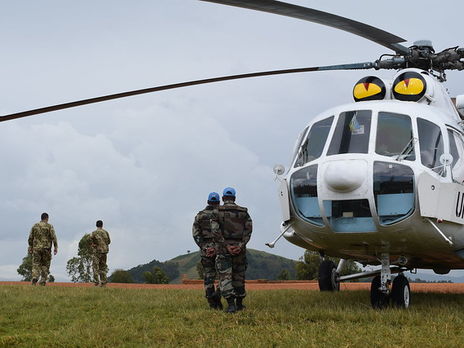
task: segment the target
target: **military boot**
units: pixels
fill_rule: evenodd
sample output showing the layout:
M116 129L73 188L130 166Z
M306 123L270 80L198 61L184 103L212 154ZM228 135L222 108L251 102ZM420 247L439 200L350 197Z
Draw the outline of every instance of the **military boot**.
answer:
M210 308L213 309L217 309L217 304L216 299L212 297L213 298L207 298L208 303Z
M242 303L243 299L242 297L238 297L237 299L236 297L236 310L239 311L244 310L246 308Z
M228 306L225 312L230 313L235 313L236 311L235 299L232 297L228 298L227 297Z
M217 309L217 304L215 296L214 289L207 288L206 293L205 297L206 297L210 308L213 309Z
M216 309L221 310L223 310L223 306L221 300L221 295L219 290L215 290L217 291L215 292L214 297L216 305Z

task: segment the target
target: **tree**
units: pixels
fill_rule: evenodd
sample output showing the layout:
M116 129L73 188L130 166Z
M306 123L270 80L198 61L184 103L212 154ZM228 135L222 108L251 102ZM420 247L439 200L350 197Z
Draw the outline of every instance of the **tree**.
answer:
M351 260L346 260L344 265L340 273L340 275L347 275L361 272L362 271L361 269L355 261ZM335 259L338 260L340 259Z
M289 278L289 274L288 270L284 269L279 273L279 274L277 278L279 280L288 280Z
M87 283L92 281L92 262L93 250L91 244L90 238L90 234L85 234L81 239L78 246L78 255L67 261L66 270L71 279L72 282L83 282Z
M150 262L146 264L140 265L129 270L134 281L142 283L142 282L146 283L148 281L145 277L145 272L153 273L153 267L160 267L170 280L178 278L180 274L179 269L179 263L171 261L161 262L155 259Z
M144 279L145 279L145 283L150 284L154 284L154 276L152 272L147 271L143 273Z
M129 272L121 269L118 269L114 271L109 278L110 282L115 283L133 283L133 281L132 277Z
M296 265L297 279L302 280L313 279L317 279L319 270L320 258L318 252L306 250L304 254ZM344 265L339 275L346 275L361 272L361 270L357 264L352 260L346 260ZM332 257L327 257L327 259L331 260L337 265L340 259Z
M169 279L164 271L159 267L155 267L153 270L154 282L156 284L167 284L169 283Z
M55 282L55 280L54 276L50 274L49 277L48 282L53 283L51 282Z
M23 258L22 263L18 268L17 270L18 274L22 276L22 281L31 281L32 279L32 256L33 255L29 254L27 256Z
M151 284L168 284L169 282L169 278L163 270L159 267L154 267L152 272L148 271L144 272L144 278L146 283Z
M170 280L177 278L180 274L179 269L179 265L177 262L167 261L162 263L160 263L162 264L157 266L160 267Z
M303 256L299 260L296 265L296 274L298 280L308 280L317 279L320 260L319 254L311 251L306 250Z

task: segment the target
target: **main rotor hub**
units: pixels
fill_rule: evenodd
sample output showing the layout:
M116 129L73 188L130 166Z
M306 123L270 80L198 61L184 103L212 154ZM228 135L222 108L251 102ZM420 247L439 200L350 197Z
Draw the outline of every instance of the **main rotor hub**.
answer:
M417 48L423 50L427 50L433 53L435 52L433 45L431 40L419 40L414 42L412 47Z

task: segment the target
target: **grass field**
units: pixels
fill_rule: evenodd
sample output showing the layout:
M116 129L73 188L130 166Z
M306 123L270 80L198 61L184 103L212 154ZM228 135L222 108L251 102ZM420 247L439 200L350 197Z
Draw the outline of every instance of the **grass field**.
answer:
M95 288L35 287L22 285L0 285L0 347L154 347L158 346L245 347L458 347L464 347L464 294L413 293L413 306L408 310L389 309L378 312L370 308L367 291L347 291L333 294L314 291L288 290L250 291L246 300L247 310L232 315L207 309L206 303L200 290L164 290Z

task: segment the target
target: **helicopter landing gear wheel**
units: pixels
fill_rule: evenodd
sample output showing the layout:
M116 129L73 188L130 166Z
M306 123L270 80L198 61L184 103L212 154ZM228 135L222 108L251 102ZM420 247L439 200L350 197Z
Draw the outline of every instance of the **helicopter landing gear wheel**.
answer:
M399 308L405 308L405 309L409 307L411 302L411 295L409 283L408 279L402 274L400 274L393 280L391 297L393 305Z
M318 279L319 287L320 291L339 291L340 285L338 274L334 262L327 260L323 260L319 267L319 275Z
M388 293L385 293L385 292L381 290L381 278L378 274L372 280L370 292L371 304L374 309L383 309L387 307L388 307L390 298Z

